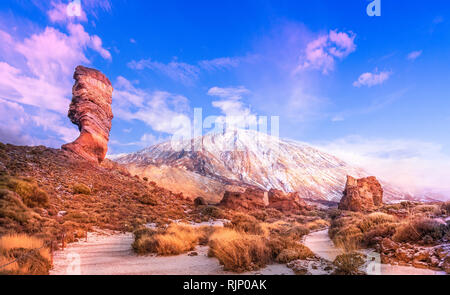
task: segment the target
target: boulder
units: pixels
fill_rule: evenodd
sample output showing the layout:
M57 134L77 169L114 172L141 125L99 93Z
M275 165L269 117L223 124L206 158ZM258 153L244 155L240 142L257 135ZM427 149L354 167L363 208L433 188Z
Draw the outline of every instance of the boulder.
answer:
M347 176L347 182L345 187L344 194L339 204L338 208L342 210L346 210L363 212L372 211L378 208L382 205L383 191L381 185L374 176L358 179L354 178L351 176Z
M280 190L275 189L271 189L268 193L268 197L269 207L276 209L282 212L290 212L299 211L307 207L306 203L302 200L298 192L290 193L285 193Z
M244 192L236 192L226 191L219 205L226 208L234 210L246 210L248 211L258 209L263 209L267 206L264 201L265 192L263 190L251 188L247 188Z
M78 126L81 135L73 142L62 146L62 149L70 151L90 161L98 163L102 162L105 157L107 152L107 148L113 115L111 107L113 87L107 77L99 71L94 69L78 66L75 71L74 75L75 83L72 90L73 97L69 109L68 116L73 123Z

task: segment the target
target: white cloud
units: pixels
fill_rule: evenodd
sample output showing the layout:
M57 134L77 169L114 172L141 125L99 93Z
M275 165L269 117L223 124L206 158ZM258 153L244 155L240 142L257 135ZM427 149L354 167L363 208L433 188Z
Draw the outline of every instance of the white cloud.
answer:
M407 59L410 60L414 60L421 56L421 54L424 52L421 50L417 50L419 51L414 51L408 54Z
M302 56L299 64L294 72L296 73L302 70L309 69L314 69L322 71L323 74L327 74L335 68L335 59L343 59L356 50L356 46L354 42L356 36L353 32L346 33L335 30L331 30L328 35L322 35L307 44L304 55Z
M143 122L149 126L155 131L173 134L190 127L190 120L186 113L189 109L188 100L185 96L178 95L163 91L152 91L150 92L134 87L131 82L120 76L114 86L115 90L113 93L113 105L116 117L126 120L138 120Z
M237 87L230 87L226 88L214 87L210 88L207 93L208 95L213 96L220 97L221 100L212 101L213 106L220 109L225 116L218 117L218 119L222 124L226 123L228 126L226 127L244 127L251 125L256 127L257 119L256 115L252 113L251 109L245 105L242 101L243 95L251 92L244 87L241 86Z
M181 62L173 61L166 64L148 59L144 59L139 61L132 61L128 63L128 67L138 70L142 70L147 68L165 75L172 79L189 85L199 78L198 77L200 71L198 67L185 63Z
M80 134L74 126L66 126L59 114L41 109L31 109L25 110L23 106L18 103L2 99L0 99L0 116L2 119L0 123L0 141L20 145L36 145L40 144L49 145L57 145L61 143L61 141L68 142L72 141ZM60 139L54 139L51 135L44 139L38 138L30 134L30 129L39 127L46 131L50 131L56 134Z
M68 29L71 34L67 35L51 27L47 27L42 33L34 34L23 41L15 41L12 36L0 30L2 37L10 42L3 47L4 51L10 51L11 64L20 58L26 59L26 67L15 67L6 62L0 62L0 94L4 98L22 103L45 108L65 114L68 107L74 68L81 63L90 63L83 51L89 46L106 58L110 58L109 52L101 47L101 39L97 36L90 36L80 24L69 24Z
M355 87L359 87L364 86L370 87L381 84L388 80L392 73L387 71L380 72L378 73L376 69L373 73L369 72L364 73L360 75L357 81L353 82L353 86Z
M436 143L413 140L398 139L394 140L382 139L369 139L358 136L348 136L334 141L318 144L318 147L346 161L351 164L364 168L370 173L380 178L401 188L406 192L410 192L414 194L420 194L431 190L446 194L450 199L450 184L448 181L448 171L450 171L450 156L446 154L442 151L442 146Z

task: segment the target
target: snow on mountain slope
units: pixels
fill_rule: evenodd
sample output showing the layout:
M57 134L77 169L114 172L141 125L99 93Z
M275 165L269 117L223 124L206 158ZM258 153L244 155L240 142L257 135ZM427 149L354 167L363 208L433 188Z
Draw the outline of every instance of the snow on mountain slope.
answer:
M187 141L169 142L158 144L132 154L118 158L117 161L130 167L133 173L150 176L152 180L157 174L160 180L164 179L164 174L175 182L179 181L177 190L182 191L183 182L189 182L189 187L195 186L195 182L200 186L213 186L212 190L219 200L225 188L214 190L217 184L232 186L252 186L267 190L274 188L287 192L297 191L304 197L309 198L339 201L342 195L346 180L346 176L362 177L370 175L361 169L349 165L343 161L331 155L299 142L281 139L251 130L236 130L218 134L210 134ZM386 200L404 199L408 197L384 182L385 196ZM170 169L164 167L175 168L178 175L183 171L190 176L174 178ZM165 184L170 187L170 182Z

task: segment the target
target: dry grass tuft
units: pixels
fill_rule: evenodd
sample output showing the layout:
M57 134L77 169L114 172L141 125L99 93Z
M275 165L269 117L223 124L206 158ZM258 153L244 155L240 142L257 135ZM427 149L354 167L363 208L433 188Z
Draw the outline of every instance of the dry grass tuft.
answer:
M344 275L354 275L363 274L361 270L360 271L360 267L364 265L365 261L365 255L355 252L351 252L349 253L345 253L337 256L333 263L337 268L335 272L335 274Z
M395 233L392 237L394 241L401 242L417 242L421 241L426 244L431 244L443 238L450 231L449 226L438 221L430 218L419 217L403 223L397 228Z
M0 264L5 264L18 259L17 261L0 270L0 274L48 274L51 264L51 254L48 248L44 247L44 242L40 239L23 234L4 235L0 239Z
M224 228L218 230L212 234L209 240L209 255L218 258L219 262L223 265L225 270L240 272L257 269L264 266L271 261L271 252L267 244L267 240L262 236L253 234L249 234L244 232L229 228Z
M159 255L176 255L190 251L194 249L199 244L200 240L204 236L205 230L201 228L195 228L191 226L182 224L176 224L172 223L167 229L141 229L135 232L135 241L132 246L136 253L141 254L155 253Z

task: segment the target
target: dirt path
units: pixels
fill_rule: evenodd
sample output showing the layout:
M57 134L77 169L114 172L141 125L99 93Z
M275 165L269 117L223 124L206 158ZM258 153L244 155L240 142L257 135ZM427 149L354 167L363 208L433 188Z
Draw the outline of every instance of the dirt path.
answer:
M318 231L310 234L306 236L304 240L304 244L319 256L327 260L332 261L336 258L336 256L343 253L342 249L336 248L328 235L328 229L320 231ZM377 268L377 274L388 275L434 275L436 274L441 275L445 275L445 272L441 271L435 271L427 269L421 269L413 267L407 266L400 266L385 264L380 264L376 266ZM364 253L373 257L374 257L375 252L371 250L365 250Z
M198 246L196 251L199 255L195 256L182 255L165 257L157 256L137 256L132 250L131 245L133 241L133 236L131 233L121 234L106 234L88 233L88 242L84 241L71 244L63 251L55 252L54 259L54 267L50 274L55 275L73 274L90 275L207 275L234 274L224 271L216 258L207 257L208 246ZM294 272L285 265L278 264L271 265L259 271L249 272L243 274L283 274L290 275Z

